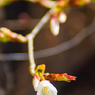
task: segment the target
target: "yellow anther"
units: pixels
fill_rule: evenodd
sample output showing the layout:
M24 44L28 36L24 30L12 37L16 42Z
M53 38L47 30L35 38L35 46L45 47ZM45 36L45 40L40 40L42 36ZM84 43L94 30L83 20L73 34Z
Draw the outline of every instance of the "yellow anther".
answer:
M47 95L48 89L47 87L43 87L43 91L45 95L46 93Z

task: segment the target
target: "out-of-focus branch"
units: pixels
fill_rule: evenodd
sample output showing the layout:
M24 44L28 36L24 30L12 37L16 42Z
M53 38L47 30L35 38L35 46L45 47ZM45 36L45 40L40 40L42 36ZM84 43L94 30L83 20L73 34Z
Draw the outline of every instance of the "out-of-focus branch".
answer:
M32 30L34 26L35 28L36 24L40 21L40 17L39 19L34 19L29 16L30 15L26 13L24 12L23 12L18 15L18 19L15 19L7 20L5 15L6 15L3 9L0 9L0 27L6 27L11 30L15 31L16 30L26 30L27 29Z
M29 29L29 30L33 29L33 28L39 21L39 19L31 19L27 20L23 19L18 19L20 20L7 20L2 23L2 26L5 27L9 28L11 30L15 30L13 31L18 30L22 30Z
M84 40L84 39L90 35L95 32L95 26L94 28L95 24L95 18L92 23L77 34L75 37L68 41L64 42L61 44L55 47L43 50L37 51L34 53L34 57L35 59L40 58L51 56L58 54L65 51L74 47ZM28 54L26 53L12 53L10 54L0 54L0 60L3 61L10 61L14 60L17 61L21 61L28 60Z
M35 27L40 20L41 19L36 19L30 18L28 19L18 19L14 20L16 19L12 20L3 20L1 25L1 23L0 22L0 27L7 27L9 29L14 31L19 30L23 30L27 29L32 30L33 28L34 27ZM49 24L50 23L46 23L44 26L44 27L41 28L43 29L48 28ZM70 8L69 8L65 10L65 12L67 15L70 10ZM1 12L0 14L1 16ZM4 16L3 14L2 16ZM30 17L30 16L29 15L29 17Z
M72 48L79 44L80 42L90 35L95 32L95 26L94 28L95 24L95 17L93 21L88 27L85 28L81 31L73 38L72 39L61 44L52 48L47 49L38 51L36 52L35 53L36 56L35 57L38 58L46 57L55 55L67 50ZM38 55L36 55L36 54L37 54Z
M6 83L5 81L6 85L6 91L5 89L6 95L9 95L14 86L14 78L12 70L11 72L11 67L10 62L2 62L3 64L2 63L3 67L2 65L3 71L3 72L5 76L4 78L6 78Z

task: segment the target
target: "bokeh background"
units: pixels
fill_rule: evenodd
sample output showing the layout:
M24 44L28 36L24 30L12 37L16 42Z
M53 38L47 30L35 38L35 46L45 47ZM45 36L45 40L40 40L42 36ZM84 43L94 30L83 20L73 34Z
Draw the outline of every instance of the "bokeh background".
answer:
M53 56L48 56L43 58L39 58L35 59L35 61L37 65L42 64L46 64L46 72L55 73L67 73L71 75L77 76L77 80L69 83L63 82L52 82L56 87L58 90L58 95L95 95L95 32L92 33L92 34L85 38L82 42L70 49L60 53ZM58 36L53 36L49 29L49 22L46 24L36 37L34 41L34 50L36 51L54 47L71 39L77 35L81 30L90 25L93 20L95 16L95 4L91 2L91 4L85 6L79 7L73 7L67 10L66 11L67 15L67 19L66 23L60 25L60 32ZM42 17L49 9L45 8L41 5L28 2L24 1L18 1L4 7L0 9L0 27L6 27L14 31L23 35L25 35L29 33ZM0 95L36 95L36 93L33 88L32 83L32 77L29 73L28 69L29 65L29 61L28 60L24 61L18 61L14 60L8 61L1 60L0 63ZM14 53L28 53L27 44L23 44L15 42L16 43L10 42L8 43L0 43L0 52L1 54ZM19 20L22 19L26 19L22 21ZM95 27L95 25L92 26Z

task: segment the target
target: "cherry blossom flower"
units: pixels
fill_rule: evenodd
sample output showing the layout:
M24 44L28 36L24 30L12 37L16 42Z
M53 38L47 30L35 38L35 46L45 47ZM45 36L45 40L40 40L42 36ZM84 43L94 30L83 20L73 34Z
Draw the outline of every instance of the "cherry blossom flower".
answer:
M37 95L57 95L57 90L49 81L45 80L41 81L38 87Z

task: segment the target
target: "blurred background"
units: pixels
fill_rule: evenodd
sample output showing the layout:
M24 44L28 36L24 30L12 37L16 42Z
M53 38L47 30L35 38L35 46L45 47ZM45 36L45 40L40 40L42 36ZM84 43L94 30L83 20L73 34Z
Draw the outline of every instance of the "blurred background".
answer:
M69 83L65 82L52 82L56 87L58 90L58 95L95 95L95 45L95 31L91 34L82 41L82 42L70 49L52 56L34 58L37 65L42 64L46 64L46 72L55 73L68 73L69 75L73 75L77 77L77 80ZM60 32L58 36L53 36L49 29L49 23L47 23L36 37L34 41L34 51L37 51L54 47L67 41L71 39L77 35L82 30L93 22L95 15L95 4L91 2L91 4L81 7L73 7L67 10L67 19L66 23L62 24L60 24ZM6 27L14 31L23 35L24 35L28 34L43 16L49 9L45 8L41 5L28 2L24 1L18 1L4 7L0 9L0 27ZM29 64L28 58L24 59L26 60L20 61L14 60L8 61L0 59L0 95L36 95L36 93L32 85L32 76L30 75L28 70ZM0 43L0 52L1 54L16 53L26 53L28 52L27 48L27 44L9 42L7 43ZM95 25L91 26L95 28ZM8 57L6 56L5 60ZM86 34L87 33L83 34L86 35Z

